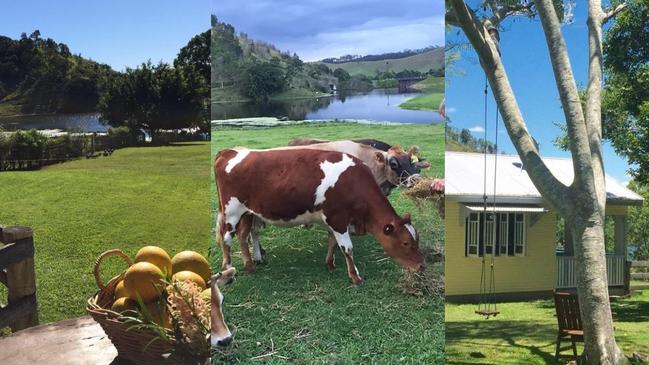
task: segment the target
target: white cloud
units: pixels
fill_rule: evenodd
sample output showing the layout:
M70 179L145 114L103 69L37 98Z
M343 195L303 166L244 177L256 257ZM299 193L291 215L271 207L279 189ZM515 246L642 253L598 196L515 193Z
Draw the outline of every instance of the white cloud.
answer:
M483 127L479 126L476 126L469 128L469 131L473 133L485 133L485 129Z

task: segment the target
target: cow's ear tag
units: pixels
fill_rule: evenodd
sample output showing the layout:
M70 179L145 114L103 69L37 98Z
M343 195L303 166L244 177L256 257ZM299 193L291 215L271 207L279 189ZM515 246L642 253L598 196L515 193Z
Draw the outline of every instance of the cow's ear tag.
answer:
M386 224L384 228L384 233L387 235L389 235L393 233L394 231L394 226L391 224Z

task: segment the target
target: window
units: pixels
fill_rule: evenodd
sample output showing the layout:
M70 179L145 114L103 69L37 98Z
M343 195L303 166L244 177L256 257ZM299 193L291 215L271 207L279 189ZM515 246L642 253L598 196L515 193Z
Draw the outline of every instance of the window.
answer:
M495 254L497 256L525 256L527 240L526 233L526 216L524 213L500 212L495 214L491 213L470 213L466 219L465 240L465 248L466 256L478 256Z

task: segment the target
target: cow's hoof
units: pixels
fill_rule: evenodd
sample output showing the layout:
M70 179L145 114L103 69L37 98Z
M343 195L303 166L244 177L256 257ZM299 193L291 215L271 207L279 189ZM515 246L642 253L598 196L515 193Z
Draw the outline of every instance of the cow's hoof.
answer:
M267 263L265 259L263 258L260 260L253 260L254 264L257 265L265 265Z
M253 263L249 263L244 265L244 270L248 273L254 273L256 271L256 267Z
M363 279L359 276L352 276L354 277L350 277L352 283L357 286L362 284L363 283Z
M334 271L336 267L334 262L326 262L326 264L325 264L327 268L327 269L329 272L333 272Z

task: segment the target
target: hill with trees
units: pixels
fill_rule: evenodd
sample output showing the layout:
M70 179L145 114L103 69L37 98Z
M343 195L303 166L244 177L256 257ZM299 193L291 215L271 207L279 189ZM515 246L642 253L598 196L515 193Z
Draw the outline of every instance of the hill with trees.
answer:
M345 56L335 59L325 59L321 63L333 69L338 68L343 69L351 75L357 75L361 74L373 77L385 72L397 73L407 71L413 71L421 73L428 73L434 76L444 76L444 51L443 47L429 47L416 51L405 51L380 55L373 55L361 57L357 56ZM400 55L404 57L396 57Z
M57 42L50 38L41 38L41 33L37 30L28 36L24 33L16 40L0 36L0 115L40 114L100 112L102 122L112 127L128 127L128 133L137 134L143 129L154 139L160 130L197 127L207 131L210 69L210 31L194 36L180 51L172 64L161 63L154 65L149 61L133 69L128 67L124 72L113 71L111 67L72 53L67 45Z
M38 29L29 35L24 33L16 40L0 35L0 115L89 112L95 110L101 93L102 84L117 73L107 65L101 64L72 53L66 44L57 42L50 38L42 38Z

